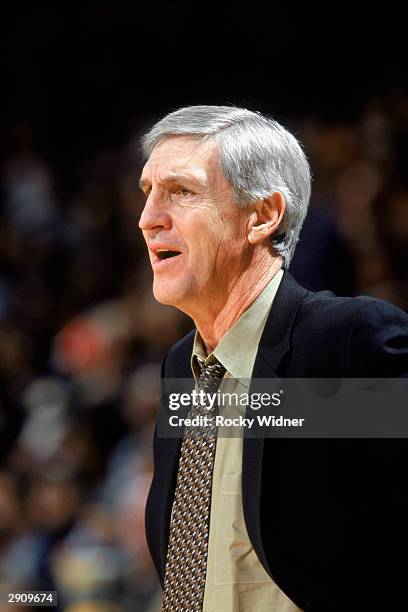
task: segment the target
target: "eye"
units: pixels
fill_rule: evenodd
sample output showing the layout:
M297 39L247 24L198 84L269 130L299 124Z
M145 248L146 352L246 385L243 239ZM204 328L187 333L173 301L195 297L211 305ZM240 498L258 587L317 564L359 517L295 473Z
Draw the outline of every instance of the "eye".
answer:
M179 194L183 197L187 197L195 194L187 188L180 188L178 191Z

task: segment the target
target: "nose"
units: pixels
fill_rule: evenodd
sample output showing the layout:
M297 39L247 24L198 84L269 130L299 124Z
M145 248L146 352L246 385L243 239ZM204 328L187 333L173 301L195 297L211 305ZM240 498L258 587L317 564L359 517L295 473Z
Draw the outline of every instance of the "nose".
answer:
M159 192L153 188L147 199L139 220L139 228L143 231L165 229L169 229L171 226L171 219L166 204L161 197Z

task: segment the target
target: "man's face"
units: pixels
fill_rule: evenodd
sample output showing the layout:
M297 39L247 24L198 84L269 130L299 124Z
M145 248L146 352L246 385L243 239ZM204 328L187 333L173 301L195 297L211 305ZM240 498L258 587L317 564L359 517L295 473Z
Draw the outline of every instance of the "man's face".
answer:
M250 252L247 236L248 211L238 208L233 202L231 189L225 180L219 167L217 148L214 143L202 143L194 137L178 136L165 139L155 147L142 172L140 183L147 199L139 224L147 244L154 277L153 292L159 302L172 305L191 314L198 308L223 305L233 285L247 265Z

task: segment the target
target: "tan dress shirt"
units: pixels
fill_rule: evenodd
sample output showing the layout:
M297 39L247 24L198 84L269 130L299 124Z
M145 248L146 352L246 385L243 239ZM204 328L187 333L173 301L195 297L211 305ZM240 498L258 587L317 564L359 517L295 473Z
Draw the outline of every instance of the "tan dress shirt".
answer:
M211 504L207 569L203 612L300 612L299 608L282 592L263 568L250 542L243 517L241 480L242 469L243 430L231 437L219 429L214 467ZM250 307L223 337L213 353L227 370L219 390L242 394L247 392L261 336L275 295L283 275L281 269L274 277ZM192 369L196 379L198 374L196 358L208 359L201 336L196 332L192 358ZM241 414L245 414L245 407L234 407ZM220 407L220 415L231 408Z

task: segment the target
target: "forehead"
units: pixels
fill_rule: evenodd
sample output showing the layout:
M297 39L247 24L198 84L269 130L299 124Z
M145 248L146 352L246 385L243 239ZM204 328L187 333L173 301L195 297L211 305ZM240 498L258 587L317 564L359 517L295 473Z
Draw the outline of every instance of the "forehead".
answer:
M192 136L173 136L163 139L153 150L149 158L142 171L142 179L150 179L154 176L160 180L173 173L177 174L183 172L187 172L194 177L201 181L206 182L209 178L213 179L215 174L220 174L219 163L219 158L217 148L214 142L204 142Z

